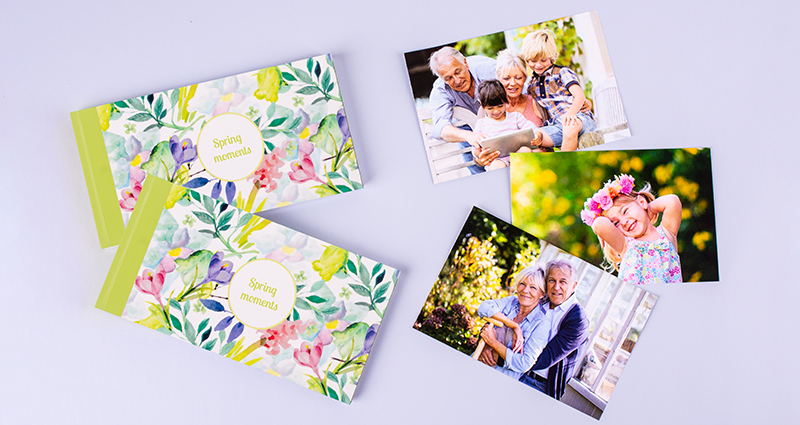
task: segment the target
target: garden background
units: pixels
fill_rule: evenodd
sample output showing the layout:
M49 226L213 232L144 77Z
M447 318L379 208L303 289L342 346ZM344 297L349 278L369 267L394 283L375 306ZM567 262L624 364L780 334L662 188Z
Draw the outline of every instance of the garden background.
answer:
M628 174L635 178L635 190L639 190L649 183L656 198L670 193L678 195L682 203L682 219L677 238L684 282L718 281L719 274L711 162L711 149L676 149L609 151L585 151L540 155L512 154L511 189L513 203L512 222L517 226L548 241L593 264L600 266L605 265L599 242L592 229L581 221L580 214L586 199L590 197L608 181L621 174Z

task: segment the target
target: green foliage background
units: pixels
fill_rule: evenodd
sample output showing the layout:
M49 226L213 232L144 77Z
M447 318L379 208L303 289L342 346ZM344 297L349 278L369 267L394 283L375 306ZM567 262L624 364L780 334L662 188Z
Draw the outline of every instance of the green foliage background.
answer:
M584 91L587 98L591 98L592 81L585 78L581 64L575 61L577 55L583 55L583 40L577 35L573 19L568 17L513 29L513 40L518 48L527 34L540 29L549 28L555 33L559 55L555 65L567 67L576 72L584 83ZM495 58L498 52L507 47L506 40L504 32L500 32L460 41L454 47L466 56L479 55Z
M540 245L538 240L525 232L477 208L473 208L448 257L415 323L415 328L467 354L471 354L481 327L486 321L478 318L477 309L482 301L509 296L514 291L510 286L517 271L535 262L538 256ZM446 322L443 327L429 319L436 308L445 309L448 317L458 316L459 304L465 307L468 320L461 320L459 327Z
M620 174L629 174L634 177L637 191L649 181L656 196L674 193L680 197L683 209L681 225L677 237L684 281L719 281L715 225L710 149L663 149L659 150L603 151L583 151L553 154L512 154L511 185L513 224L552 243L593 264L603 266L603 255L597 238L589 227L581 222L579 214L585 200L599 190L605 182Z

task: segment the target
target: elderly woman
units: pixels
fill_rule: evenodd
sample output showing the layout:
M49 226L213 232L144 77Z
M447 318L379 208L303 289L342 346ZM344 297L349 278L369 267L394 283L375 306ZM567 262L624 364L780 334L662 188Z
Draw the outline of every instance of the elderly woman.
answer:
M507 112L519 112L527 119L539 127L549 118L546 111L537 103L533 97L525 93L525 83L528 78L526 64L519 54L507 49L505 49L497 53L495 72L497 78L505 88L509 103ZM490 152L476 147L474 156L475 162L481 166L488 165L499 156L499 152ZM580 111L585 112L591 109L592 103L587 98ZM478 116L482 115L484 111L480 110Z
M481 361L492 366L515 379L519 377L534 365L548 341L550 326L543 322L544 312L538 307L542 299L546 296L545 271L539 266L528 266L516 274L514 281L516 294L501 299L484 301L479 307L478 314L482 317L490 317L505 324L504 332L496 333L493 325L488 324L481 333L481 337L488 346L480 356ZM504 359L503 366L497 365L494 353Z
M537 127L541 127L544 121L542 116L547 113L538 104L533 97L524 93L523 90L528 77L526 73L526 64L520 56L510 50L506 49L499 52L497 56L495 72L497 78L505 88L509 103L507 112L520 112L525 118L534 123Z

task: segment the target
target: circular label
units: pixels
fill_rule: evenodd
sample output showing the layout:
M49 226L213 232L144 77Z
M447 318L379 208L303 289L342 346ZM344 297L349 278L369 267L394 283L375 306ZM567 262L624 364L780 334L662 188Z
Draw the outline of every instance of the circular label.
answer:
M267 259L255 259L245 264L234 274L229 285L228 299L231 310L237 319L246 326L257 329L264 329L272 327L278 324L288 317L294 306L296 297L296 288L294 280L290 272L280 263Z
M224 113L214 117L203 126L197 140L197 155L205 169L214 177L224 181L237 181L248 177L255 171L262 161L264 150L263 139L261 133L255 124L245 116L234 113Z

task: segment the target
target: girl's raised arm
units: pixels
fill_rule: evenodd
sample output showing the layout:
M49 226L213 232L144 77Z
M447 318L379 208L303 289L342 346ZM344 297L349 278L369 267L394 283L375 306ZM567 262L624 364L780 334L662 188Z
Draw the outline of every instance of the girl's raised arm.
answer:
M599 216L594 221L591 227L596 235L611 246L616 252L621 253L625 252L626 245L626 241L624 236L608 218L603 216Z
M669 194L660 197L649 203L649 208L653 214L663 213L661 225L663 227L674 235L677 235L682 219L682 205L678 196L673 194Z

